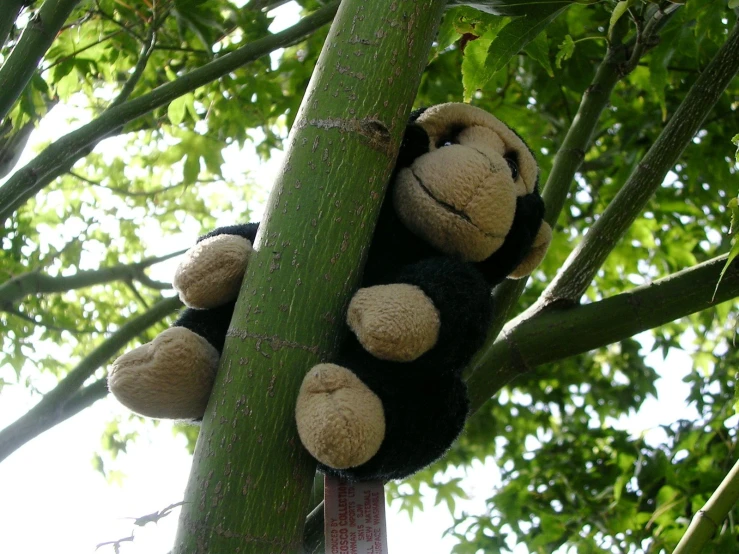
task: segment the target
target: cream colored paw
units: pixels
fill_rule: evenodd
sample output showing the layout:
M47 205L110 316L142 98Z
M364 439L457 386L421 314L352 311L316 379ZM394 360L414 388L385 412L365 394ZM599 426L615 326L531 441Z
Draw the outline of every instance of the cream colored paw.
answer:
M384 411L380 399L350 370L334 364L318 364L311 369L305 377L300 390L296 406L296 421L299 435L304 446L318 461L332 468L341 469L358 466L367 461L378 451L385 435L385 424Z
M137 413L148 417L178 419L194 419L202 417L209 398L219 361L218 351L203 338L184 327L173 327L163 332L152 341L133 350L116 359L109 370L108 383L109 389L122 404Z
M440 324L439 314L432 302L419 287L406 284L393 284L369 287L358 290L350 302L347 314L347 323L365 349L376 357L385 360L405 362L414 360L432 348L438 339Z
M203 309L216 307L236 298L238 294L252 249L251 242L242 236L224 234L211 237L200 242L188 251L176 271L173 284L184 304L192 308Z

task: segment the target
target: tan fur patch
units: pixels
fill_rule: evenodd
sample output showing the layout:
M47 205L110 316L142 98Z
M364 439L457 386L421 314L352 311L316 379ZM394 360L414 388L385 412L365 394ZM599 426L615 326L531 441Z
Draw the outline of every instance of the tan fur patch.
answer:
M406 284L390 284L359 289L350 302L347 314L347 323L365 349L377 358L394 361L405 362L414 360L432 348L438 339L440 324L439 314L432 302L419 287Z
M552 229L546 221L542 221L541 225L532 245L531 249L526 257L509 276L509 278L516 279L522 278L529 275L542 261L547 251L552 239Z
M296 404L296 421L299 435L304 446L318 461L330 467L340 469L358 466L367 461L378 451L385 435L385 424L384 411L380 399L350 370L334 364L320 364L313 367L304 378Z
M218 351L202 337L183 327L174 327L164 331L152 341L129 352L115 360L109 370L108 381L109 389L120 402L133 411L147 417L178 419L193 419L202 417L210 395L219 360Z
M189 307L200 309L212 308L223 304L237 297L252 249L250 241L242 237L234 235L218 235L201 241L188 251L176 271L172 285L179 293L180 299Z

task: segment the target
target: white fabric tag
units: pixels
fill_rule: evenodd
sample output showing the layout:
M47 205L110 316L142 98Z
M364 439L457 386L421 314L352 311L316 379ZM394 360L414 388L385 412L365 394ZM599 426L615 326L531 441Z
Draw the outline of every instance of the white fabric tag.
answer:
M324 525L326 554L388 554L387 537L385 518L385 504L384 487L381 482L351 482L325 475L324 482Z

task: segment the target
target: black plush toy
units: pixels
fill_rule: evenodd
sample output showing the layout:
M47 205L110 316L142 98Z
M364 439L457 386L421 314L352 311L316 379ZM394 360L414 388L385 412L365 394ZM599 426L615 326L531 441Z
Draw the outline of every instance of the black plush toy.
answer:
M544 207L537 188L538 168L530 151L515 133L484 110L462 104L446 104L414 112L408 125L390 188L382 207L359 291L353 296L347 312L348 333L335 359L311 368L305 376L296 404L296 421L301 440L323 471L353 480L403 478L439 458L461 432L468 412L468 398L461 372L482 343L493 312L491 289L506 278L527 276L542 259L551 239L551 228L543 221ZM110 370L109 385L116 398L136 412L153 417L198 419L204 414L235 303L258 227L255 223L221 228L199 239L178 269L173 283L187 307L172 327L150 342L118 358Z

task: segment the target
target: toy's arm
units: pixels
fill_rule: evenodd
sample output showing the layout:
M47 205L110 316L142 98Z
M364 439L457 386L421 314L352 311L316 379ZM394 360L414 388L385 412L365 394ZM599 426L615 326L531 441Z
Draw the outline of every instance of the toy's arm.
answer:
M180 298L187 306L198 309L207 309L222 305L236 298L247 266L258 227L258 223L243 224L221 227L199 238L195 246L188 251L176 271L173 281L173 286L179 293Z
M258 229L259 223L247 223L220 227L198 238L197 243L217 236L226 235L238 236L246 239L253 245Z
M407 266L398 273L391 284L360 289L350 303L347 319L349 325L365 349L378 358L396 361L401 361L459 372L483 342L492 316L493 304L489 285L473 265L453 258L441 257L427 260Z

